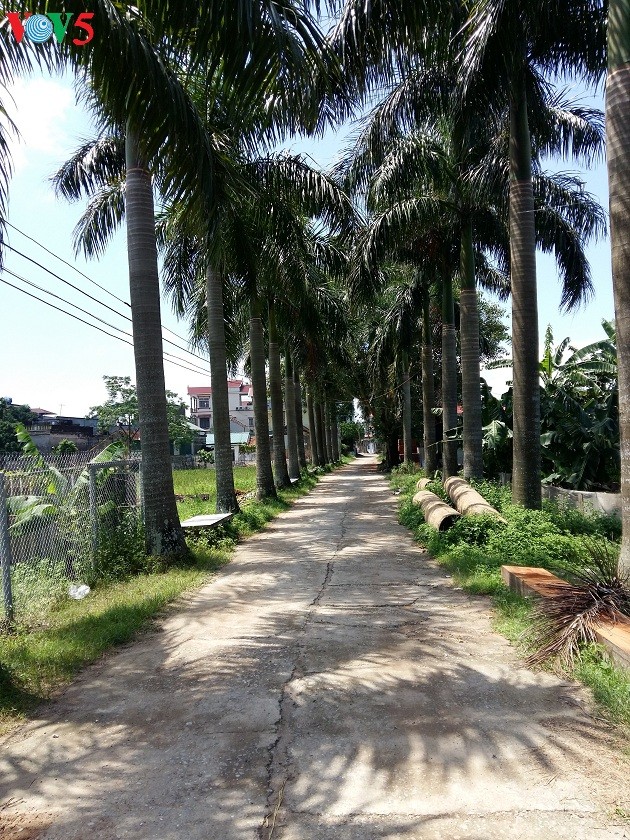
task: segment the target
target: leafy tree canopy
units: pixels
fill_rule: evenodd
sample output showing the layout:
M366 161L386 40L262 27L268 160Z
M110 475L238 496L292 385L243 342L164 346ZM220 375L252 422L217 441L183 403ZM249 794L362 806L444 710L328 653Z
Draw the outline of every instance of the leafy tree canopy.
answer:
M37 415L33 413L28 405L13 405L10 400L4 398L0 398L0 453L15 452L21 452L21 445L15 433L15 427L18 422L27 425L33 422L37 419Z
M136 388L131 382L130 377L103 376L108 399L101 405L91 407L88 417L98 417L98 425L100 433L108 433L113 427L117 428L129 452L139 428L138 403ZM167 390L166 394L169 431L169 439L176 444L192 442L195 432L188 426L185 415L185 405L175 393Z
M365 433L364 426L357 422L344 422L339 423L339 429L342 442L347 445L351 446L363 437Z

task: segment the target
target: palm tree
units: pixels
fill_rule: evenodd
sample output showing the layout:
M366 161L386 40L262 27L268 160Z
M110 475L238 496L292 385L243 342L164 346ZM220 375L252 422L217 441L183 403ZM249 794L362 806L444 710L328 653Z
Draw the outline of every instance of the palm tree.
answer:
M287 345L285 352L285 402L287 433L288 463L289 475L290 479L299 479L300 473L297 415L295 410L296 404L294 373L292 355L291 351ZM301 409L300 411L300 427L301 425Z
M499 86L508 94L510 123L510 183L509 196L510 260L514 371L514 443L513 498L526 507L539 508L541 504L540 466L540 407L538 397L538 330L535 252L536 246L532 157L531 121L536 112L533 99L545 84L538 72L565 73L594 77L604 69L605 29L604 16L594 3L587 2L577 3L566 0L523 2L519 0L478 0L473 7L469 23L469 39L462 52L464 75L469 79L481 75L485 84ZM582 151L591 154L593 150L584 145Z
M133 329L142 466L143 502L145 536L148 553L156 555L180 555L187 551L178 515L174 493L173 476L170 454L163 362L159 286L152 186L150 173L142 155L138 135L128 126L126 134L126 206L130 296Z
M212 387L212 409L214 437L216 496L216 509L218 513L239 512L234 483L228 393L226 344L222 281L220 274L208 264L206 274L207 331Z
M435 418L432 412L435 404L432 335L430 312L429 286L423 282L421 287L422 305L422 348L421 352L422 362L422 386L424 469L427 476L432 478L437 468L436 433Z
M309 386L306 397L310 439L311 463L315 466L322 466L321 455L321 447L318 440L318 433L312 389Z
M273 460L275 485L279 489L286 488L291 486L287 465L285 449L284 428L284 414L281 377L281 364L278 333L274 299L270 297L268 303L269 364L269 384L271 404L273 443Z
M199 218L207 216L213 188L213 162L206 133L197 112L154 45L147 41L144 32L152 30L157 43L166 35L169 57L176 61L185 57L189 69L193 67L197 55L191 49L190 29L183 13L177 20L178 30L174 31L171 10L164 16L165 4L153 4L150 27L135 13L127 20L106 3L102 3L101 35L106 46L87 51L89 71L101 102L107 106L110 121L127 124L129 177L126 213L129 227L130 279L132 286L141 270L136 256L145 253L152 261L149 229L154 230L152 202L138 200L140 174L148 172L142 160L150 160L167 140L173 145L174 138L186 145L194 136L195 155L172 155L166 193L173 201L186 194L189 213L200 209ZM212 54L221 66L221 73L252 99L268 86L270 64L286 70L304 66L307 52L320 41L317 28L308 16L293 9L274 10L262 3L241 5L237 13L227 4L225 18L194 14L194 25L204 29L207 47L212 44ZM177 526L172 485L169 493L166 478L166 462L159 467L152 459L165 456L159 446L166 424L159 399L165 388L158 388L161 373L148 380L152 388L143 388L141 376L156 372L143 352L143 346L149 348L154 357L161 344L158 306L156 318L155 300L159 301L159 285L149 294L149 279L157 284L157 270L147 269L146 282L137 288L147 296L131 293L133 303L149 311L153 307L153 321L146 316L140 318L140 328L158 330L150 339L139 335L134 324L140 414L155 418L144 434L145 464L150 488L160 486L162 495L172 497L168 515L164 514L167 502L157 507L158 492L151 492L146 508L148 549L158 553L168 553L183 547L183 537ZM140 125L158 130L149 132L142 151L137 140ZM225 35L232 24L242 22L241 13L249 20L246 30L231 29L230 38ZM147 212L151 209L151 219L134 220L129 211ZM129 188L135 198L130 204ZM158 473L162 474L161 484L157 480ZM290 52L282 57L285 47Z
M628 223L627 201L630 194L630 167L628 163L628 150L630 146L630 122L627 105L630 87L630 11L625 0L610 0L608 20L608 75L606 87L607 156L610 203L610 224L612 251L612 266L618 354L619 396L619 414L621 447L622 539L619 567L620 573L630 579L630 266L627 259Z
M295 410L298 456L300 470L306 469L307 465L304 436L303 415L302 392L300 373L297 359L294 359L294 368L293 366L294 380Z
M267 498L275 498L277 494L271 464L270 449L266 374L265 370L266 358L264 343L262 312L262 303L258 294L255 290L250 290L250 331L249 335L251 375L254 397L254 417L256 432L256 465L257 495L258 499Z

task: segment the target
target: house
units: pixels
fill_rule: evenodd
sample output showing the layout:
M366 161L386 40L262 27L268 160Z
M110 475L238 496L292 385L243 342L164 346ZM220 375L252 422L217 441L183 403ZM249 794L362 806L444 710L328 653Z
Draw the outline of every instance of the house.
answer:
M236 462L246 457L240 452L240 447L250 442L250 436L248 433L240 432L231 432L230 436L231 442L233 460ZM213 450L215 442L213 433L206 433L206 446Z
M237 460L239 456L235 448L242 443L251 442L256 433L253 406L253 392L252 385L244 380L228 380L228 398L233 451ZM190 398L190 418L192 422L207 431L206 446L214 446L214 429L212 417L212 386L188 386L187 391ZM307 450L310 452L310 435L308 425L308 415L303 413L303 428ZM271 413L268 406L268 419L271 438L272 426ZM247 434L247 441L241 436ZM285 447L286 445L286 425L285 427Z
M63 440L68 440L76 444L79 451L89 450L96 444L99 438L96 418L60 416L41 408L32 409L38 418L28 426L29 433L34 443L41 452L49 452Z
M250 435L255 433L252 385L244 380L228 380L228 400L230 416L230 432ZM212 386L188 386L187 391L190 398L190 415L191 421L209 433L213 432L212 405Z

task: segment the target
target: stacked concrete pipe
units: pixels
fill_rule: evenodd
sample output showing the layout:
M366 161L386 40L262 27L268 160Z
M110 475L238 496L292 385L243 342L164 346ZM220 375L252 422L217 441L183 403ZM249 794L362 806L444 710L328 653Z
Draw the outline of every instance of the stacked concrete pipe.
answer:
M421 507L426 523L441 531L447 530L460 517L459 513L443 501L435 494L427 490L420 490L413 496L413 503Z
M460 514L465 515L487 515L496 518L505 523L506 521L495 508L490 505L487 501L462 478L458 476L451 476L445 480L444 485L446 491Z

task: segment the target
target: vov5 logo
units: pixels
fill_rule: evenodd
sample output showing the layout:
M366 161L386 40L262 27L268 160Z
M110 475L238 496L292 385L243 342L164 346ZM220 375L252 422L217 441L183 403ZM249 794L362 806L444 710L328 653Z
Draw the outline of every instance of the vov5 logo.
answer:
M32 43L43 43L49 40L54 33L58 43L62 43L75 16L70 13L49 12L45 14L34 14L27 12L21 21L17 12L8 12L7 17L15 40L20 44L25 35ZM82 12L74 20L73 27L83 31L84 38L74 37L72 43L78 46L84 46L94 38L94 30L89 21L94 17L94 13Z

